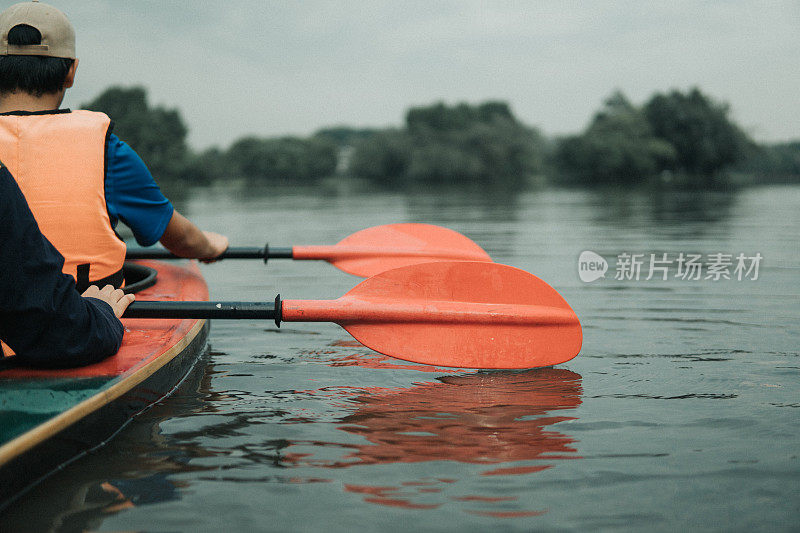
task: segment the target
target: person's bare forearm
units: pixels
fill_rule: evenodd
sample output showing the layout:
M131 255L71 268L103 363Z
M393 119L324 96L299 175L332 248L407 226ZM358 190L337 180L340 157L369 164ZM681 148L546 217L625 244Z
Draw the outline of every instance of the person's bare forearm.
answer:
M167 226L160 240L162 245L176 255L189 258L199 257L203 257L210 253L209 244L208 240L199 228L198 228L176 210Z
M223 252L227 247L227 238L218 234L202 231L176 210L169 222L165 231L160 240L161 244L171 252L180 257L204 259L213 259Z

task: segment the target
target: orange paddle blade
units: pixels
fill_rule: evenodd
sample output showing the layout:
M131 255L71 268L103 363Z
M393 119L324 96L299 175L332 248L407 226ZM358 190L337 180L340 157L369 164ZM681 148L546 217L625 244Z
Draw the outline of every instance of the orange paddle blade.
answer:
M520 269L494 263L476 262L438 262L407 266L378 274L364 281L337 300L284 300L282 304L283 321L330 321L338 323L360 342L373 350L396 358L419 363L467 368L529 368L555 365L570 360L580 352L582 332L578 318L563 298L544 281Z
M414 264L439 261L478 261L491 262L489 255L477 244L465 236L455 231L435 225L416 223L400 223L371 227L352 234L333 246L295 246L292 250L292 259L324 259L338 268L353 275L364 277L372 276L384 271Z

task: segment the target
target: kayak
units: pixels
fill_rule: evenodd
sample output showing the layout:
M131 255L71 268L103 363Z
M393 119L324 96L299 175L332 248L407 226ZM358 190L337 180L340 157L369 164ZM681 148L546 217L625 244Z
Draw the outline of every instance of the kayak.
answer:
M121 348L117 354L97 364L71 369L45 370L14 368L0 370L0 511L50 474L105 443L138 415L170 394L189 373L205 350L209 327L208 321L201 319L122 319L126 330ZM180 265L151 261L126 263L127 290L136 291L137 299L167 301L208 300L207 286L194 261Z

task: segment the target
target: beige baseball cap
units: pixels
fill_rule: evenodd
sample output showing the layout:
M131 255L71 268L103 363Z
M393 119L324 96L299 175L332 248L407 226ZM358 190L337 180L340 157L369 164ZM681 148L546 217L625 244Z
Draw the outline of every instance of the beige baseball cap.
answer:
M0 44L0 55L28 55L75 59L75 33L73 27L65 15L57 9L47 4L35 1L14 4L0 14L0 32L2 40ZM41 44L35 45L8 45L8 32L14 27L21 24L29 25L39 30L42 36Z

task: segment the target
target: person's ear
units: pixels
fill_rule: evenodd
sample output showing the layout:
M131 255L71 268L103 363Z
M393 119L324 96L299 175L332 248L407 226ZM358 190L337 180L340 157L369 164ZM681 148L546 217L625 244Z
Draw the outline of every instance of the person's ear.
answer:
M73 87L76 72L78 65L79 60L76 58L73 62L65 77L63 89L67 89Z

